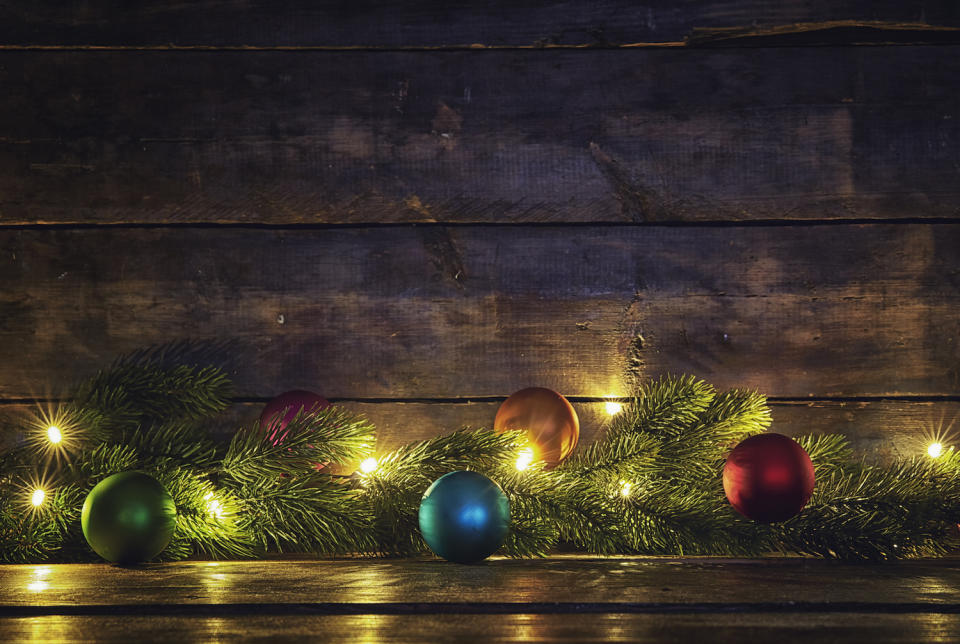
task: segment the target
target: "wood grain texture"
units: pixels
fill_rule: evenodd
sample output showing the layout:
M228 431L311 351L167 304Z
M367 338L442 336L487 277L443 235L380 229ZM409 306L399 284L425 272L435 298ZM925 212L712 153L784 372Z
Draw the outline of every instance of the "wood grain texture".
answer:
M838 644L919 644L950 642L960 625L960 616L949 614L783 614L753 613L694 615L679 614L531 615L416 615L288 616L251 614L244 616L184 617L140 617L120 616L76 617L52 616L3 619L0 623L0 635L4 640L22 642L60 641L81 642L95 638L103 642L146 642L247 640L281 642L321 639L326 642L440 643L533 641L540 642L634 642L648 644L667 642L750 642L756 644L807 644L813 640Z
M857 402L819 401L801 403L771 402L772 431L792 436L807 434L841 433L848 437L857 454L878 461L924 454L928 444L936 440L946 447L954 446L960 449L960 402L880 401ZM363 403L344 401L342 405L369 418L378 429L376 451L382 453L410 442L448 433L462 427L490 427L500 402L448 403ZM601 436L610 417L603 402L573 402L580 421L580 446L588 445ZM261 404L237 405L229 416L240 421L226 427L235 427L252 421L260 414Z
M646 222L957 217L960 212L960 96L960 58L950 46L881 48L784 48L765 50L642 50L431 52L16 52L0 55L0 224L75 223L266 223L271 224L397 222Z
M11 230L0 232L0 365L0 396L17 398L41 395L108 364L116 356L152 343L183 339L231 341L228 368L241 396L265 398L298 386L315 389L332 398L463 398L506 395L529 385L547 386L572 396L622 395L625 369L645 379L667 372L690 372L723 387L755 387L774 397L955 395L960 381L960 225L944 224L716 228L580 227L570 228L466 227L309 230L85 229Z
M530 2L418 2L359 0L351 3L297 0L280 4L263 0L227 2L213 0L147 6L112 0L62 2L44 6L24 0L5 1L0 9L0 43L8 45L117 46L387 47L520 46L581 45L611 47L622 43L680 41L695 27L724 27L843 20L914 22L938 25L960 25L960 17L954 4L946 0L912 2L848 0L789 1L773 3L756 0L715 0L708 2L651 0L641 3L618 0Z
M960 448L960 402L927 402L879 400L856 402L821 400L806 402L771 402L772 431L792 436L807 434L839 433L846 436L857 454L873 461L886 462L893 458L923 455L929 442L939 441L946 447ZM382 454L412 442L446 434L465 427L491 427L500 401L470 402L377 402L337 401L338 405L367 417L377 429L376 452ZM214 437L227 441L240 427L250 427L263 410L263 403L236 403L207 427ZM603 402L575 402L573 404L580 421L580 447L588 445L600 437L609 418ZM19 420L38 409L34 404L0 404L0 413ZM0 434L0 447L11 446L25 439L24 435L12 433Z
M864 564L794 558L735 559L691 558L594 557L577 555L534 560L490 559L479 565L461 566L433 558L391 560L184 562L149 565L126 569L105 564L8 565L0 567L0 605L7 607L74 605L255 604L333 603L369 605L371 614L385 603L470 603L559 602L709 605L791 602L841 606L856 602L874 605L873 612L893 612L898 604L960 605L960 570L955 560Z
M948 642L959 623L960 575L955 560L871 565L792 559L749 560L553 557L534 561L491 559L478 566L458 566L434 560L187 562L124 569L109 565L75 564L0 567L0 638L11 641L85 641L94 636L102 641L187 641L233 639L417 642L510 641L738 641L791 643L818 640L841 642Z

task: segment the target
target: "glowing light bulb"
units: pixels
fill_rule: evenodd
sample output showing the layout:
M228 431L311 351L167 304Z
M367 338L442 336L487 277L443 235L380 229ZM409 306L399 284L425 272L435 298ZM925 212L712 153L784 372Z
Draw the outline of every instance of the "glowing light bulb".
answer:
M41 506L44 502L46 494L44 490L40 489L36 489L32 494L31 501L33 506L37 507Z
M938 442L934 442L929 445L927 449L928 455L932 458L938 458L942 454L943 450L942 444Z
M360 471L364 474L370 474L374 472L378 469L378 462L376 458L370 457L361 462L360 467Z
M533 449L528 447L521 451L516 461L516 469L519 471L524 471L531 465L534 459L534 453Z
M615 416L622 411L623 407L621 403L613 401L605 402L605 409L607 414L611 416Z
M46 434L49 442L55 445L61 443L62 439L62 434L61 429L55 425L51 425L47 427Z
M620 492L622 496L627 497L630 495L632 488L632 484L629 482L624 480L620 482L621 486Z
M205 495L204 499L207 503L206 505L207 511L211 518L222 519L224 514L223 506L219 500L215 498L212 492Z

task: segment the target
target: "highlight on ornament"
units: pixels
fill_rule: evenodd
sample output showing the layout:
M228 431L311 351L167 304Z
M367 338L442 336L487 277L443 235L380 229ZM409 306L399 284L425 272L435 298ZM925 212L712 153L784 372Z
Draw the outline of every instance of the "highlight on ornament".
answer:
M535 457L534 451L532 447L528 447L521 450L515 462L515 466L518 471L524 471L528 469L533 462Z

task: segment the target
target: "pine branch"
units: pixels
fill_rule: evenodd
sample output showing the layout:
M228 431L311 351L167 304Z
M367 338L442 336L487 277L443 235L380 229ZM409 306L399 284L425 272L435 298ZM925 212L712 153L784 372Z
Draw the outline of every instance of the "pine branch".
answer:
M682 430L697 420L700 414L707 410L715 395L712 386L691 376L666 376L655 381L640 386L633 400L611 421L607 433L613 436L623 433L650 433L664 439L677 436Z
M853 451L846 437L840 434L817 434L794 437L811 458L817 479L844 468L850 464L853 458Z
M579 449L559 466L560 470L573 476L586 477L595 477L605 479L632 479L655 464L661 447L661 442L656 436L645 433L629 433L624 430L602 437L590 445Z
M137 468L157 477L174 498L178 513L176 532L162 559L250 557L273 551L344 553L414 554L425 550L417 522L422 494L433 481L449 472L466 469L484 473L500 484L511 505L510 530L501 551L510 556L542 556L562 541L594 553L695 554L753 555L776 550L831 557L878 559L938 555L957 541L944 538L960 514L960 457L951 450L938 459L903 460L884 466L852 461L852 450L841 435L799 437L814 462L817 482L813 497L801 515L771 527L742 519L725 500L720 479L724 456L737 442L770 426L769 410L762 394L740 390L720 392L694 377L665 377L638 388L634 398L594 444L582 446L568 461L549 471L539 462L520 472L515 461L527 444L524 432L462 431L405 446L379 458L376 471L340 478L313 469L322 462L355 463L371 451L374 428L364 419L336 407L294 418L280 443L276 445L258 425L238 432L228 446L212 442L204 429L229 402L230 383L219 369L179 364L195 347L187 344L161 347L128 356L74 389L74 398L53 413L66 430L59 461L48 460L47 500L32 510L28 499L52 450L43 427L9 427L8 433L36 440L0 452L0 561L89 560L95 558L80 534L79 514L83 499L93 485L108 475Z
M783 549L800 553L836 558L883 559L941 555L945 550L945 536L960 514L960 479L956 476L960 457L951 453L939 459L913 459L896 462L889 466L874 466L861 463L830 471L818 481L811 502L799 516L772 527Z
M622 513L625 533L629 536L633 551L644 554L663 555L702 555L707 554L740 556L755 555L770 549L770 540L764 536L764 529L751 522L738 518L722 496L712 491L692 489L679 489L673 486L652 484L631 489L628 495L621 495Z
M110 369L103 371L74 389L70 397L77 408L96 413L110 421L111 428L115 430L127 429L143 423L200 420L217 414L227 408L232 389L230 381L221 370L213 367L191 367L182 365L164 368L150 362L133 362L121 361Z
M371 533L371 517L369 508L359 491L342 481L337 481L324 474L246 483L236 491L242 505L242 527L253 536L253 540L265 550L325 553L371 552L377 548Z
M308 471L325 462L343 463L358 460L368 453L374 441L372 425L364 418L335 406L316 412L300 413L287 425L282 442L269 440L271 432L268 427L256 424L250 429L237 432L230 444L220 467L221 472L240 484L253 484L260 481L273 479L282 475Z
M249 530L245 529L245 521L240 518L245 508L243 500L227 489L217 489L206 476L190 469L175 468L170 470L153 472L173 498L177 511L177 523L172 542L162 554L163 560L176 560L194 556L203 556L215 559L252 557L262 552L253 539Z
M73 480L91 479L90 487L99 480L111 474L139 468L141 461L140 455L134 447L123 444L103 444L81 454L78 460L70 464L69 471Z
M209 439L205 430L195 422L173 421L146 428L139 427L133 431L126 432L119 438L120 443L137 451L144 459L155 467L163 467L170 463L204 469L213 466L217 459L217 449L215 443Z
M658 459L663 476L682 479L694 484L715 480L721 468L721 462L729 450L746 437L763 431L770 425L770 416L765 397L758 393L745 390L731 390L716 394L697 418L685 426L678 426L672 437L662 436Z

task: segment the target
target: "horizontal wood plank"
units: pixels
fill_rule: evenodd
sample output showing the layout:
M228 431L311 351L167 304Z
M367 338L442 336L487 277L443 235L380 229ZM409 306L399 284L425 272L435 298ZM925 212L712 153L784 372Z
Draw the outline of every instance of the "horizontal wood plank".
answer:
M941 442L945 448L954 447L960 450L960 401L928 402L877 400L853 402L821 400L806 402L790 402L774 401L770 403L773 422L770 430L791 436L810 434L839 433L848 437L857 455L883 462L895 457L909 457L924 454L929 442ZM369 419L377 429L376 453L382 454L406 444L449 433L465 427L491 427L500 401L468 402L360 402L347 400L336 403ZM250 427L263 410L263 403L237 403L212 421L208 429L213 436L227 441L239 427ZM589 445L601 436L610 417L604 402L572 402L580 421L580 446ZM36 415L40 407L49 405L21 404L0 404L0 414L20 420L20 427L30 427L25 418ZM0 448L14 445L27 437L23 434L0 434ZM346 471L357 464L346 464Z
M955 561L923 561L868 565L796 558L768 558L760 560L686 559L627 557L595 557L575 555L536 560L492 559L481 565L463 566L432 558L395 560L362 559L327 561L176 562L125 569L104 564L21 565L0 567L0 605L14 607L20 606L165 604L324 603L367 604L374 613L377 604L418 602L431 603L596 602L658 604L763 604L781 602L829 604L869 603L879 607L914 603L955 605L960 602L960 572Z
M753 387L779 397L955 395L960 381L960 260L960 224L715 228L594 228L438 227L271 231L232 229L145 229L11 230L0 232L0 338L3 347L0 396L12 398L40 396L147 344L183 339L230 342L225 359L242 397L268 397L286 389L305 386L335 398L462 398L505 395L529 385L549 386L572 396L624 395L626 371L645 379L667 372L690 372L723 387Z
M0 224L71 223L247 223L292 224L387 222L622 222L942 218L960 215L960 98L960 60L951 46L886 48L788 48L764 50L628 50L476 52L1 52L0 70Z
M695 27L723 27L845 20L910 22L939 25L960 25L960 19L953 4L946 0L929 0L907 3L890 0L833 0L766 2L759 0L715 0L708 2L649 0L640 5L624 0L602 0L570 2L417 2L360 0L349 3L298 0L278 3L261 0L223 3L215 0L147 6L111 0L41 4L24 0L5 2L0 10L0 44L82 46L107 46L392 47L513 46L588 45L610 46L624 43L680 41Z
M45 640L105 640L314 639L320 634L325 641L612 641L707 640L805 642L815 638L838 642L937 642L949 639L959 623L960 573L955 560L869 565L794 559L743 560L560 556L531 562L493 558L479 565L461 566L433 559L310 561L190 562L123 568L100 564L0 566L0 637L8 641Z
M8 641L87 641L94 635L100 642L161 641L212 641L229 640L300 641L321 638L326 642L379 642L400 644L429 642L458 644L469 641L502 642L530 641L545 642L634 642L641 643L717 641L787 644L806 644L812 641L827 641L833 644L922 644L949 641L960 625L960 616L951 614L782 614L752 613L695 615L681 614L530 615L415 615L289 616L259 615L251 608L251 615L222 617L133 617L129 616L79 617L52 616L4 619L0 624L0 637Z

